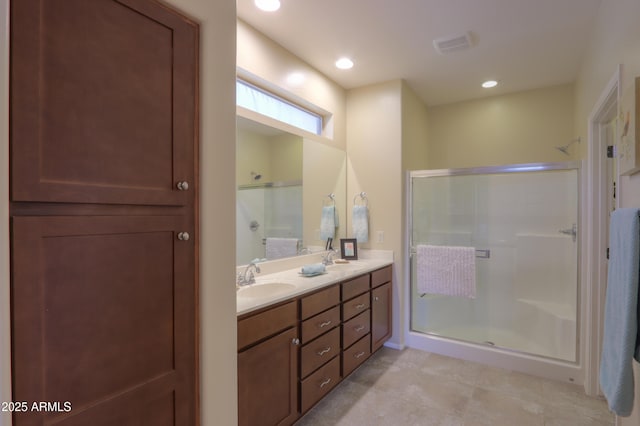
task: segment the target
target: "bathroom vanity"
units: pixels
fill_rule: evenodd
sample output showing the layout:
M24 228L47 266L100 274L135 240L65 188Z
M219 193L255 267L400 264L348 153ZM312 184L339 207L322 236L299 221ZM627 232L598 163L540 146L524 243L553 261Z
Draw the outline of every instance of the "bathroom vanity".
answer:
M369 358L391 336L391 312L392 260L367 259L344 265L330 265L326 273L312 278L300 277L297 269L261 277L255 285L238 291L238 383L239 425L291 425L326 395L343 379ZM269 294L269 285L275 290Z

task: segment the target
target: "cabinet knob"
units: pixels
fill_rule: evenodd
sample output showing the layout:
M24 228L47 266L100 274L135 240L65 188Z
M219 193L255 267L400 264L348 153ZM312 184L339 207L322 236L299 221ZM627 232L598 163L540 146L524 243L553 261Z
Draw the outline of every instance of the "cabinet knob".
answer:
M190 236L188 232L179 232L177 236L178 240L183 241L188 241L190 238Z
M379 301L379 297L377 296L375 296L374 299L374 301Z
M298 338L294 338L293 340L292 338L292 344L297 346L298 345L300 344L300 340Z
M177 182L176 187L179 189L177 190L185 191L189 189L189 185L187 181L179 181L181 182Z

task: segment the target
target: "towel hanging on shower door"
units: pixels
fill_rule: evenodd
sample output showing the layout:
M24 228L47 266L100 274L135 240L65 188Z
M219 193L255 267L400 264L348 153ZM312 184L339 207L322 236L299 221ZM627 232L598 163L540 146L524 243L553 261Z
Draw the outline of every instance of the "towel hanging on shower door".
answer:
M420 293L436 294L474 298L476 294L475 263L475 248L471 247L420 245L416 246L417 265L417 288Z

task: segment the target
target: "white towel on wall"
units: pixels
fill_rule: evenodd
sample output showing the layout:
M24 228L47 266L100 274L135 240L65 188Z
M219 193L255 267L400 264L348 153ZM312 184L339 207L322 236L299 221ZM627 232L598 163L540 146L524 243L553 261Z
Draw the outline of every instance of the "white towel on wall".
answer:
M298 250L298 244L299 240L295 238L275 238L271 237L266 239L266 259L276 259L285 257L289 257L297 255Z
M335 206L323 206L322 211L321 217L320 232L320 239L325 241L329 238L334 238L335 230L338 226L337 215L337 211Z
M417 263L417 288L420 293L437 294L475 298L476 294L475 253L475 248L471 247L419 245L416 247Z
M368 225L368 207L364 205L353 205L352 217L353 237L357 239L358 243L363 243L368 241L369 228Z

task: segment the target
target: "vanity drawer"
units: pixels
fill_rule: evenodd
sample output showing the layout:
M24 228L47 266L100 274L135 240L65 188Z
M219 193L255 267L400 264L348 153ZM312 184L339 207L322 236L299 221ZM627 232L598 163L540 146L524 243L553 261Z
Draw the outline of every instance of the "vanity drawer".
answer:
M370 349L371 335L369 334L361 339L349 348L343 352L343 363L342 361L343 369L342 376L345 377L361 364L369 357L371 353Z
M301 382L301 412L304 413L309 410L312 406L324 396L340 382L340 356L335 358Z
M371 287L374 288L392 280L392 266L390 265L386 267L372 272L371 275Z
M302 347L300 352L301 362L301 378L305 377L332 358L340 353L340 328L334 328L333 330Z
M366 293L345 302L344 301L342 307L343 317L343 321L346 321L367 309L370 307L370 293L366 291Z
M366 274L351 280L341 283L342 291L342 300L347 300L359 295L369 290L370 286L370 275Z
M334 285L326 289L305 297L300 300L301 319L304 320L339 304L340 302L340 291L338 286Z
M370 332L370 311L367 310L343 324L343 348L345 349Z
M294 301L242 319L238 321L237 329L238 349L240 350L245 347L264 339L290 327L295 326L297 322L296 313L296 303Z
M302 343L304 344L310 341L316 337L330 330L340 324L340 306L336 306L328 310L306 320L302 322L301 331L301 335Z

